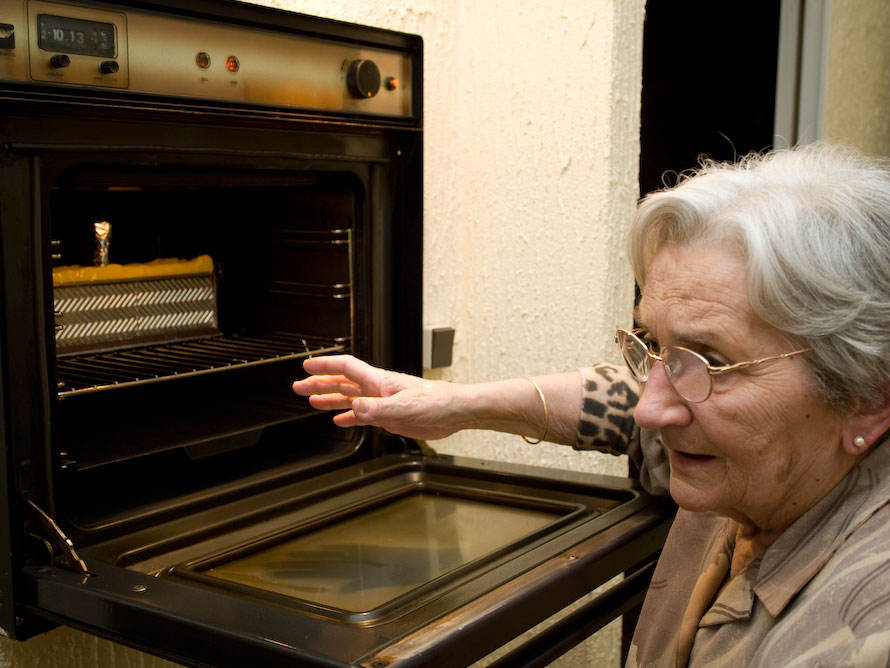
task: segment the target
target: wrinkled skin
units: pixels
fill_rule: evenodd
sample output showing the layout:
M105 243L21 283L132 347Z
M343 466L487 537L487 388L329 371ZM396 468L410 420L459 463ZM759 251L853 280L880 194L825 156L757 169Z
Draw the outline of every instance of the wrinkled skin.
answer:
M786 358L715 377L712 395L701 403L686 402L672 387L661 363L655 364L635 410L635 419L643 428L659 430L671 462L671 494L680 506L693 511L714 511L737 520L749 534L761 534L766 543L824 495L859 461L843 445L853 439L854 418L834 410L823 400L800 357ZM648 330L650 341L661 346L683 346L703 354L713 366L730 364L789 352L788 345L780 332L754 315L747 298L744 260L726 250L666 245L652 260L638 311L639 323Z
M304 370L311 376L293 383L293 389L297 394L306 395L313 407L322 410L342 410L333 419L338 426L373 425L410 438L432 440L446 437L460 428L455 401L459 388L443 381L432 381L405 374L378 369L349 355L310 358L304 362ZM397 395L397 400L387 400Z

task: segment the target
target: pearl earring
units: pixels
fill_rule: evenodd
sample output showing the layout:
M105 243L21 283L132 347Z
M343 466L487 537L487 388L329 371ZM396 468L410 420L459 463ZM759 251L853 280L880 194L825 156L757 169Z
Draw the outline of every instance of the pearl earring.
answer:
M860 436L856 436L853 441L854 446L859 449L865 448L867 444L864 438Z

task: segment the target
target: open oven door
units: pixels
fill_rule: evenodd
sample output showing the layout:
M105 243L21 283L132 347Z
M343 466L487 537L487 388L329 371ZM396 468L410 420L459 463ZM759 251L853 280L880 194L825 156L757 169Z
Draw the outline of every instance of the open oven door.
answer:
M77 551L36 507L29 507L33 539L48 543L44 563L29 563L15 576L17 615L26 628L41 620L68 625L186 665L203 666L364 666L468 666L587 595L586 605L519 649L504 665L540 665L640 603L671 519L670 505L651 499L628 480L416 453L391 454L248 498L239 499ZM604 592L589 597L588 593L605 584Z

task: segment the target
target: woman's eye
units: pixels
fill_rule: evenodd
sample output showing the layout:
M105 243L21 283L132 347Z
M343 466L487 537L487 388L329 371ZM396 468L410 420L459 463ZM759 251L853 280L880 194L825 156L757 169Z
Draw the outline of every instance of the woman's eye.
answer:
M708 352L701 352L702 357L704 357L708 364L712 367L719 367L728 365L728 362L721 356L714 353Z
M652 337L647 335L642 338L642 340L644 343L652 352L657 354L660 353L660 347L657 341L652 338Z

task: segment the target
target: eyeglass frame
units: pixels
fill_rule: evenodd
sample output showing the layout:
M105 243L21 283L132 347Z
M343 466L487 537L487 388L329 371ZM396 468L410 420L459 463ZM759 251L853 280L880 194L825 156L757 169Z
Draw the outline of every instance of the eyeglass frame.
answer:
M708 374L709 382L708 392L702 400L691 400L684 396L675 386L668 368L664 370L673 390L686 401L693 403L701 403L707 400L713 392L714 376L755 366L766 362L789 358L812 351L811 347L768 357L721 366L712 366L703 355L693 350L680 346L666 346L665 350L671 348L691 354L705 365ZM650 361L664 363L663 356L653 352L650 347L637 335L647 330L641 328L627 330L618 328L615 335L615 341L622 352L622 357L635 379L641 383L647 382L652 368L651 364L645 379L638 377L637 371L629 362L623 352L623 347L620 337L622 333L627 335L642 346Z

